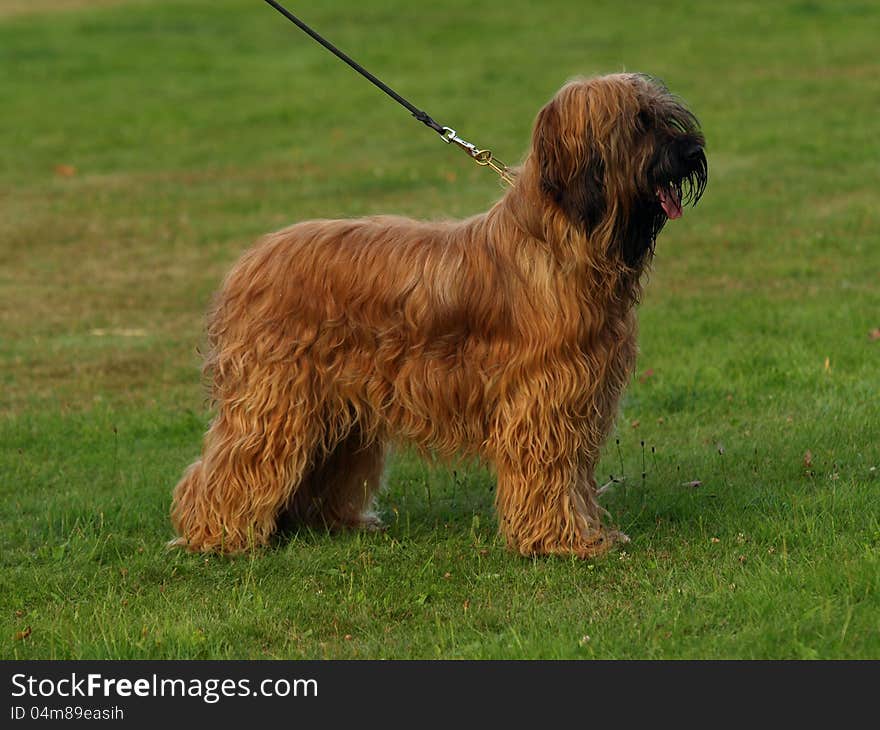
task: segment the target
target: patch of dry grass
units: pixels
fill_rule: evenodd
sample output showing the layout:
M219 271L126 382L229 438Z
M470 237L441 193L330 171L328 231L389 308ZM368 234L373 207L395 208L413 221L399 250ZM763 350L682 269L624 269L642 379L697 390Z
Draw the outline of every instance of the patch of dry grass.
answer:
M0 5L0 20L16 16L28 15L47 14L62 12L80 11L104 8L124 4L143 4L148 0L1 0Z

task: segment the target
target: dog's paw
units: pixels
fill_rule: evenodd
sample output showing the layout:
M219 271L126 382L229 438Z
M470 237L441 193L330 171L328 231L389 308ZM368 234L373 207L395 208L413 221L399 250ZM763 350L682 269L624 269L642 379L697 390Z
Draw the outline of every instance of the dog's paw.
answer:
M362 516L360 520L354 525L353 524L354 529L359 529L364 531L373 533L386 531L387 527L383 521L376 514L368 514Z
M583 559L588 559L598 557L607 553L612 550L616 543L624 544L629 542L630 538L623 532L616 530L608 530L602 529L593 534L584 537L574 548L573 552L579 557Z

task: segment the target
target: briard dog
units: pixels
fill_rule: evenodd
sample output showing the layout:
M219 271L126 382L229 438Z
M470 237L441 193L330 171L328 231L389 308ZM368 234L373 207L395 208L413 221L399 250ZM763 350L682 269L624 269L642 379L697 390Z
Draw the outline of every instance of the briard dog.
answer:
M424 222L390 216L302 222L268 236L245 254L228 275L210 313L205 368L217 413L206 435L202 457L190 466L175 489L171 515L179 537L174 543L191 550L235 552L266 543L282 520L336 528L373 528L381 525L373 509L389 441L413 442L424 454L475 456L495 468L498 525L509 546L524 555L549 554L599 555L625 536L602 525L594 470L637 356L635 308L660 229L702 195L708 178L704 142L696 117L656 79L629 73L574 80L563 87L537 115L530 149L509 191L488 211L462 221Z

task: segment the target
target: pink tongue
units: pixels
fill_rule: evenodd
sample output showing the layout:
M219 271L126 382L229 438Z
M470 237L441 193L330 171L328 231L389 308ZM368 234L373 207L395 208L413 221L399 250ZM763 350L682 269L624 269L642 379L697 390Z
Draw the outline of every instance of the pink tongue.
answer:
M675 192L668 188L663 188L658 190L658 195L663 209L668 218L672 220L682 217L682 209L680 199Z

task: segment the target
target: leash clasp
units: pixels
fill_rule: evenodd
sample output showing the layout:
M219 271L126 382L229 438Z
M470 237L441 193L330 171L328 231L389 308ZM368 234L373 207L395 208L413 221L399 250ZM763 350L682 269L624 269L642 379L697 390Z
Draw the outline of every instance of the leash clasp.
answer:
M514 180L513 174L507 166L495 158L490 149L480 150L474 144L469 142L458 136L456 130L449 127L443 127L442 138L447 144L454 144L462 149L480 166L487 166L494 170L507 184L514 185Z
M476 154L480 152L475 145L458 136L456 130L449 127L443 127L442 139L448 144L452 143L463 149L472 157L476 157Z

